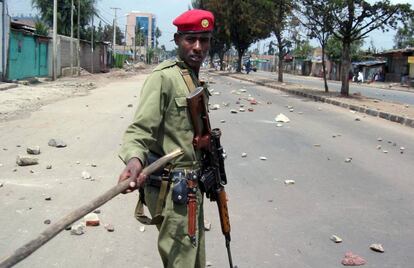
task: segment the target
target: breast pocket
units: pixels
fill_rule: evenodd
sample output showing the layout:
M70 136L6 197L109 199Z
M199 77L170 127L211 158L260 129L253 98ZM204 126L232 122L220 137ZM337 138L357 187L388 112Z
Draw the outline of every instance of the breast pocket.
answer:
M176 108L174 121L176 121L175 124L177 128L185 130L191 130L191 126L189 114L188 110L188 106L186 97L176 97L175 100Z

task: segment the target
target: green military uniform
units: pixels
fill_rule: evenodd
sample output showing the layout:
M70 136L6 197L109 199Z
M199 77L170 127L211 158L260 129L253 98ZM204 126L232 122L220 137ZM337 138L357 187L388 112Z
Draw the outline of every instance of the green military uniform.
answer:
M166 61L157 66L145 82L142 89L138 107L133 122L128 128L124 136L123 143L119 156L126 163L133 157L140 159L142 163L146 163L150 151L158 155L165 155L178 148L182 148L185 153L172 161L176 169L194 170L200 168L200 152L195 150L192 144L194 132L187 108L186 97L190 92L182 73L187 69L195 86L200 86L199 80L183 61L176 61ZM159 231L158 248L165 267L189 268L194 267L205 267L205 253L203 207L203 195L197 190L197 221L196 244L193 244L187 234L188 227L187 208L186 204L177 204L172 201L170 187L162 214L164 218L162 224L157 225ZM146 203L152 216L154 216L160 189L146 184L144 188Z

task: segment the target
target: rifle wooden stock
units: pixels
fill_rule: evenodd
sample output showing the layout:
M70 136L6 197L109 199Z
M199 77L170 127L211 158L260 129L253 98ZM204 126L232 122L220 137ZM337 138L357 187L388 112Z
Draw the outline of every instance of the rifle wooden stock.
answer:
M129 188L129 183L133 180L130 179L123 181L111 188L106 192L88 203L74 210L53 224L43 232L36 238L19 248L11 255L3 259L0 263L0 268L6 268L11 267L27 257L67 227L84 216L107 202L116 196ZM143 169L142 173L148 175L158 170L172 160L183 153L182 149L178 149L162 157L150 165Z
M222 187L216 190L217 198L217 202L221 227L223 235L228 236L229 241L230 239L230 230L231 232L230 222L227 204L227 198L226 193L224 187Z
M199 87L191 93L189 95L187 98L188 107L193 125L195 134L194 133L193 144L194 148L198 150L209 150L210 144L210 136L211 130L206 103L204 91L204 87Z
M207 108L207 103L205 97L203 88L199 87L187 97L188 108L189 110L194 129L194 134L193 145L196 150L200 150L204 153L202 158L203 166L203 178L201 180L204 184L204 188L206 190L206 196L209 197L211 201L216 201L218 206L219 215L222 232L225 237L226 246L227 250L230 267L234 268L233 265L230 247L230 243L231 239L230 234L230 222L226 194L224 186L227 182L224 165L224 151L220 143L221 132L219 128L211 129Z

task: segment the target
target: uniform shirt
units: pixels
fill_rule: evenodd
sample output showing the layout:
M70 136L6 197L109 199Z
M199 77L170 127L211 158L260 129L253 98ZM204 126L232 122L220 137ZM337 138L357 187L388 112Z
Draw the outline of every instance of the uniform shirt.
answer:
M123 138L123 143L119 156L126 163L133 157L140 159L141 163L145 164L150 151L162 156L169 153L180 147L185 153L173 160L173 164L178 168L198 168L201 154L199 151L195 151L192 142L194 135L194 131L187 107L187 102L186 97L189 93L187 86L180 72L181 69L188 69L195 85L200 87L200 83L193 71L192 72L183 61L165 61L156 67L152 73L146 80L142 89L137 110L135 114L133 122L127 129Z

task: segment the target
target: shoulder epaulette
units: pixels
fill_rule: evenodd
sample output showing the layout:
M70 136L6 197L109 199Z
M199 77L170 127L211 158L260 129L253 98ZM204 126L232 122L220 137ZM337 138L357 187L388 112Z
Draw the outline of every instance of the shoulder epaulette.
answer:
M168 68L175 66L178 63L175 61L170 60L166 60L164 61L157 66L153 71L158 71Z

